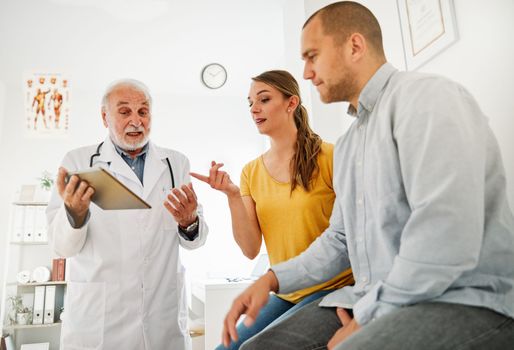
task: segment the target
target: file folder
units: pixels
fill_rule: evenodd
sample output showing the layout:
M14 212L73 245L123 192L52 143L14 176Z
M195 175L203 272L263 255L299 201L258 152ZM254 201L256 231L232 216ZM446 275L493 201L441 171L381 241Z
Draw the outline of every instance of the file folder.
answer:
M45 286L36 286L34 290L34 294L33 317L33 324L43 324L43 318L45 302Z
M12 242L22 242L24 237L24 225L25 207L23 206L16 206L14 209L13 221L12 226Z
M38 206L40 207L36 207L35 223L34 228L34 241L39 242L46 242L47 240L47 229L46 212L46 207L42 206Z
M26 242L33 242L34 240L34 230L36 214L36 207L32 206L27 206L25 209L24 232L24 236L23 241Z
M44 307L44 324L48 324L55 323L59 319L60 313L61 308L63 304L63 298L64 290L63 286L47 285L46 287Z
M44 319L43 323L46 324L54 323L54 318L55 298L56 286L46 286L44 308Z

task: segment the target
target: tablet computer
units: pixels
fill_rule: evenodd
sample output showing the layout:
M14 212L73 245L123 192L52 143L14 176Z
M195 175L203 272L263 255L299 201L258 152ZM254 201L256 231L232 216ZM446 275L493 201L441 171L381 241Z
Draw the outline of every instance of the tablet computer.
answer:
M101 208L105 210L143 209L150 209L151 206L122 183L106 170L102 168L92 168L69 173L67 179L73 175L77 176L82 180L86 181L95 191L92 197L92 201Z

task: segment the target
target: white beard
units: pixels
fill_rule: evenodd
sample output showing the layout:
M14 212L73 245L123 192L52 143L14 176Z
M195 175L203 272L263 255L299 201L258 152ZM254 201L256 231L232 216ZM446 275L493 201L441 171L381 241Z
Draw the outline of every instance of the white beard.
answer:
M109 129L109 134L112 141L116 145L125 151L130 152L135 150L141 148L147 144L149 139L150 124L148 124L148 128L146 133L141 141L132 142L128 142L122 137L128 132L146 132L142 126L138 127L130 126L126 127L124 131L123 130L124 135L118 135L115 131L113 127L110 126L115 124L111 122L109 114L107 118Z

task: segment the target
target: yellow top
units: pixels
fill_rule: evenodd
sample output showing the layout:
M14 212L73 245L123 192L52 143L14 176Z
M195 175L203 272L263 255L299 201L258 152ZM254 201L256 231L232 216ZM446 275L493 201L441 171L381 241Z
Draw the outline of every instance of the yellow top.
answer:
M271 266L297 256L305 250L328 226L335 198L332 184L333 166L333 144L323 143L318 158L319 171L315 176L311 190L307 193L302 186L297 186L294 191L290 194L290 182L284 183L275 180L266 169L262 156L244 166L241 176L240 187L242 196L251 196L255 203L257 216L261 231L263 235L270 261ZM283 299L296 303L306 296L318 291L335 289L354 283L350 268L327 282L288 294L278 295Z

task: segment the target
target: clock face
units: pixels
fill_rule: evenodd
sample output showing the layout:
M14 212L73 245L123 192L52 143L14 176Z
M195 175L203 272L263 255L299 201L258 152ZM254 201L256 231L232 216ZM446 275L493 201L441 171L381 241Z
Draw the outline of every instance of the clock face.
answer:
M211 63L204 67L202 71L201 76L202 81L206 87L213 89L217 89L223 86L227 79L227 73L225 69L222 65L215 63Z

